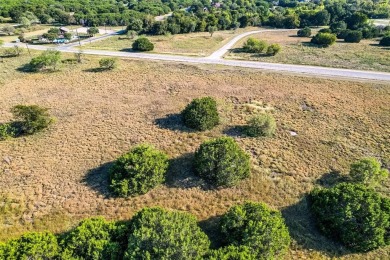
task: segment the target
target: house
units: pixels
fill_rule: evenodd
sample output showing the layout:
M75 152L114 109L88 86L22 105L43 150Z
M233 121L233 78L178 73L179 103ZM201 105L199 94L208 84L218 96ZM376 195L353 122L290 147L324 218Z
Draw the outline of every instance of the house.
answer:
M62 34L63 36L63 34L71 32L71 30L65 27L60 27L59 30L60 30L60 34Z

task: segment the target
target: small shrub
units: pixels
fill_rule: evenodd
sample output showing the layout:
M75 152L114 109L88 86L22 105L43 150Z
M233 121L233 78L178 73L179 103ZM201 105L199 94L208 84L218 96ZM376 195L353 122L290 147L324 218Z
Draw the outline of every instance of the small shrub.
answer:
M5 124L0 124L0 141L3 140L7 139L11 137L15 137L16 133L17 133L17 129L15 129L15 128L12 124L8 123L3 123Z
M364 158L352 164L350 168L350 176L354 182L360 183L368 185L374 185L388 178L389 173L387 169L382 169L379 161L374 158Z
M200 228L195 217L189 214L176 211L167 211L157 207L155 208L144 208L134 216L131 222L131 231L128 241L128 247L125 255L125 259L202 259L202 256L206 254L209 248L210 242L206 234Z
M54 120L50 116L47 108L43 108L36 105L28 105L30 106L22 105L18 105L13 107L12 112L14 116L19 122L20 128L19 130L21 134L32 134L41 131L49 126Z
M328 236L339 240L345 245L354 250L363 252L372 250L390 244L390 238L389 234L390 226L390 199L381 197L378 193L360 184L342 183L332 188L326 189L314 189L310 195L310 207L317 221L318 226L321 231Z
M297 36L300 37L310 37L311 35L311 29L308 27L306 27L297 31Z
M266 54L270 56L274 56L281 51L281 47L280 45L275 43L276 44L272 44L267 47L267 49Z
M124 197L132 195L138 195L146 193L158 185L164 182L166 173L168 166L168 156L164 153L148 145L140 145L135 147L128 153L120 157L114 164L110 173L111 189L118 195Z
M140 37L134 41L132 45L132 49L136 51L152 51L154 49L154 45L149 39L144 37Z
M221 229L223 236L227 241L229 243L238 246L245 246L251 248L251 251L255 259L283 259L284 254L287 252L290 242L290 237L288 229L280 212L269 209L267 205L263 203L246 202L242 205L238 205L230 208L226 214L222 216L221 223Z
M46 70L55 71L61 59L61 54L59 51L55 50L46 50L40 55L32 59L29 64L29 67L31 71L37 71Z
M246 133L248 136L255 137L263 136L268 137L273 136L276 130L276 124L275 120L272 115L266 114L262 114L254 116L248 121L248 125L246 128Z
M337 39L345 39L346 36L350 30L347 29L339 31L339 33L337 35Z
M250 37L244 44L243 46L243 50L248 53L261 53L267 46L266 42Z
M65 235L61 242L63 250L61 257L61 259L113 259L111 260L121 259L125 246L125 234L127 230L126 226L123 224L117 224L107 221L101 217L82 220L79 225Z
M229 187L250 176L250 158L248 154L244 152L232 138L228 137L222 137L203 142L195 153L194 165L196 171L199 176L207 181L211 184L218 187L223 186Z
M336 36L334 34L328 33L318 33L312 38L311 42L315 44L320 45L324 47L328 47L333 44L334 44L336 40Z
M256 256L252 254L252 249L246 246L240 246L231 245L224 247L220 248L217 250L211 250L208 254L204 259L211 260L257 260L258 258L254 257Z
M354 30L350 30L345 34L344 39L345 42L354 43L359 43L363 37L362 32L360 31Z
M103 58L99 60L100 69L101 68L105 70L112 70L117 67L117 60L114 58Z
M317 32L322 33L327 33L331 34L332 32L332 30L328 28L324 28L322 29L321 29Z
M379 44L382 46L390 46L390 35L387 35L385 36L381 39Z
M219 115L217 109L217 104L215 100L211 97L204 97L202 98L196 98L189 104L186 107L182 112L182 116L184 124L188 127L194 129L201 131L213 129L212 128L219 124Z

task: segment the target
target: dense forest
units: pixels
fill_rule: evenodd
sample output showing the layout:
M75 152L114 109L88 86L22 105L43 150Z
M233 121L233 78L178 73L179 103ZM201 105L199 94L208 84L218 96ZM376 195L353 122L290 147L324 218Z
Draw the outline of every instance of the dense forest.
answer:
M0 6L0 21L6 21L10 19L14 22L19 23L27 18L31 23L43 23L78 24L88 26L108 25L113 26L128 26L128 29L143 33L156 34L164 34L168 32L173 34L200 31L232 29L241 27L266 25L281 28L302 28L306 26L317 26L328 25L332 23L354 19L359 15L358 19L377 18L388 18L390 14L389 0L372 0L367 1L353 0L302 1L294 0L282 0L278 1L266 0L228 0L219 2L206 0L126 0L120 1L114 0L4 0ZM172 13L169 18L163 21L155 21L154 16Z

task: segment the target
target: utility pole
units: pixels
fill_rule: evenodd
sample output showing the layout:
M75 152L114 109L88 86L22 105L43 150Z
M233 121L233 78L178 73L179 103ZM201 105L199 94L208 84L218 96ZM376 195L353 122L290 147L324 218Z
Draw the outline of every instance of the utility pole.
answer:
M27 42L26 45L30 58L31 56L32 58L28 44Z

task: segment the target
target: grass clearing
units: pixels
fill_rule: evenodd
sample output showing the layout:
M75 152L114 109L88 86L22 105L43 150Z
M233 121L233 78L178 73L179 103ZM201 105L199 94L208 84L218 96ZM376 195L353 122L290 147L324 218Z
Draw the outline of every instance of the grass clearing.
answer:
M245 31L254 30L254 28L246 28L244 29L239 29L235 31L216 31L212 38L208 32L204 32L185 34L153 36L146 36L155 46L153 53L160 53L195 56L207 56L227 42L235 36ZM128 39L127 40L126 35L112 37L86 45L83 48L90 49L108 50L117 51L131 51L131 47L134 40Z
M301 37L296 37L296 34L291 32L263 32L265 33L255 34L248 36L263 40L269 43L277 43L281 45L282 51L275 56L269 56L245 53L241 52L241 48L243 44L248 38L244 38L235 45L233 49L226 54L224 58L231 59L236 59L278 63L310 65L341 68L380 71L390 72L390 49L378 46L378 40L363 40L359 43L346 43L342 40L338 40L335 44L327 48L319 48L309 43L311 38ZM313 36L316 32L312 30Z
M137 211L146 206L159 206L186 211L196 215L206 230L212 234L215 219L233 205L247 200L262 201L283 212L294 240L286 259L349 257L355 259L380 258L390 254L390 249L386 248L365 254L351 254L348 250L319 234L310 218L304 196L320 180L328 184L330 173L336 171L346 172L350 163L363 156L376 156L382 158L389 166L390 144L390 85L382 83L365 83L342 80L331 80L267 73L257 70L204 65L195 66L164 62L120 60L118 69L96 73L90 69L99 67L99 57L87 56L83 64L64 64L61 71L52 73L24 73L14 70L30 59L26 53L20 58L6 60L11 77L4 77L0 87L0 123L11 120L10 108L18 104L37 104L49 108L56 121L47 131L34 135L0 142L0 196L6 198L12 194L12 203L17 203L15 212L6 207L7 225L0 225L0 240L19 235L22 231L47 229L56 232L67 229L82 218L99 215L112 219L128 219ZM107 171L114 160L134 146L141 143L149 143L169 154L172 163L167 182L145 195L124 199L111 197L107 189ZM201 142L224 134L233 136L242 148L251 154L252 176L234 188L209 190L199 178L194 176L190 160ZM179 122L177 114L194 98L209 95L218 99L221 125L212 130L204 132L186 131ZM236 129L258 110L272 111L278 127L274 138L249 138L242 135ZM389 196L390 184L388 181L381 191ZM298 136L291 136L290 131L296 132Z

